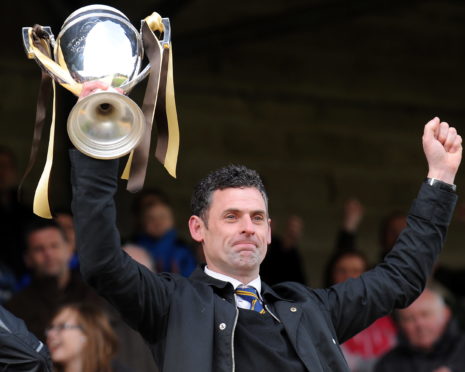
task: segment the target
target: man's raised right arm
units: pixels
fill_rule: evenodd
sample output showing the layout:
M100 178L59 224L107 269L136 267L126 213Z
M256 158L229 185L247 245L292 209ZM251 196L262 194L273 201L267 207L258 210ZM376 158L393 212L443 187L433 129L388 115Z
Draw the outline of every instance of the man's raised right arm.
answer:
M171 276L156 275L132 259L121 249L119 232L116 226L116 211L114 197L117 189L119 160L100 160L88 157L73 148L70 152L71 166L71 180L73 192L72 208L73 212L76 232L76 239L81 269L84 279L117 308L132 327L141 331L159 325L167 311L171 292L175 284Z

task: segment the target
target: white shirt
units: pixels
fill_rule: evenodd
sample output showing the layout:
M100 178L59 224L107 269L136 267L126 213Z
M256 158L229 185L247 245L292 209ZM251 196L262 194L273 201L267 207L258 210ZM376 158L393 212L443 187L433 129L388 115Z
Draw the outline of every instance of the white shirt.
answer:
M242 283L236 279L220 273L215 272L211 270L205 265L204 271L206 274L214 278L225 282L229 282L233 287L235 291L238 288L251 287L255 288L261 301L263 302L261 298L261 280L259 276L247 284ZM251 303L237 295L233 295L235 296L236 306L240 308L250 310L251 308Z

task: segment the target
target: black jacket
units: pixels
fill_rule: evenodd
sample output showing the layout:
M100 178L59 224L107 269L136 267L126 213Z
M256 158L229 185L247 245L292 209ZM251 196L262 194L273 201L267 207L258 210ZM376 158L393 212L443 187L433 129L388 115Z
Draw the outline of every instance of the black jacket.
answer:
M428 352L421 351L411 346L402 334L398 345L379 360L375 367L375 372L389 372L393 371L398 372L432 372L441 367L447 367L453 372L461 372L465 371L465 336L455 321L451 321L446 328L444 333L434 346L432 350Z
M152 346L156 358L162 371L171 372L184 371L213 372L234 371L233 337L238 314L230 284L211 278L198 269L189 279L173 274L154 274L131 259L120 248L120 237L115 224L116 216L114 200L117 185L118 161L103 161L89 158L75 151L71 151L72 166L73 208L82 273L92 286L118 308L128 323L140 332ZM396 246L383 263L356 279L352 279L327 289L311 289L298 283L286 282L271 288L263 283L262 296L269 309L283 323L293 347L309 371L349 371L339 345L394 308L407 306L421 293L434 261L442 246L456 200L455 194L433 188L424 184L410 212L407 229L402 233Z
M24 322L0 306L0 371L22 372L52 372L52 364L47 347L31 333L28 330Z

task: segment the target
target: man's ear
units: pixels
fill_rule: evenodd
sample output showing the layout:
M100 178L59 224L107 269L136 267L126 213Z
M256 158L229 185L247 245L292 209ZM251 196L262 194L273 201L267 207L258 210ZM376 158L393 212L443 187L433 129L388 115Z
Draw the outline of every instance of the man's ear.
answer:
M193 214L190 218L188 223L191 236L194 240L200 243L202 243L204 239L204 233L205 225L203 220L199 217Z

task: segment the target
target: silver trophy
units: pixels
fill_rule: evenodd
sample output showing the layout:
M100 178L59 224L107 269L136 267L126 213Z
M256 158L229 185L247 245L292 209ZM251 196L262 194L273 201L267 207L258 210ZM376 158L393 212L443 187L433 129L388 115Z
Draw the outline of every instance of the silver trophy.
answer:
M48 35L50 45L53 49L53 60L36 48L31 37L32 27L24 27L22 30L24 45L29 58L34 58L41 68L52 76L54 80L78 96L84 83L96 80L104 82L110 89L96 92L80 100L73 108L68 118L67 127L69 138L77 149L93 158L104 159L118 158L127 154L138 145L145 133L145 118L139 106L127 96L131 89L150 73L151 68L149 64L140 72L143 56L143 45L141 35L122 12L114 8L103 5L91 5L76 10L66 19L56 40L49 26L41 27L41 31ZM170 42L170 20L159 15L160 30L163 34L163 38L160 42L161 46Z

